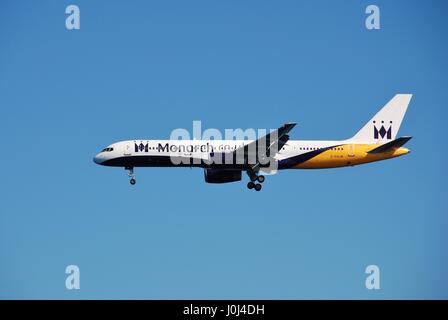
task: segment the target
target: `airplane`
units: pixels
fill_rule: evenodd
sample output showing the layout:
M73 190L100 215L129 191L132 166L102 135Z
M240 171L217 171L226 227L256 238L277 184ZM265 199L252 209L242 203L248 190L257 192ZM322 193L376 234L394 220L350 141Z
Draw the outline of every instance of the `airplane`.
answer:
M255 140L155 140L139 139L116 142L106 147L93 158L94 162L102 166L123 167L127 170L131 185L136 183L134 172L134 167L198 167L204 169L204 175L206 183L226 183L242 181L242 172L248 173L249 181L246 188L260 191L265 178L263 174L288 169L317 169L353 166L398 157L410 153L409 149L402 147L411 139L410 135L396 138L397 134L413 94L397 94L379 111L351 138L344 140L323 141L313 140L289 140L289 133L297 123L288 123L260 138ZM273 163L276 167L272 170Z

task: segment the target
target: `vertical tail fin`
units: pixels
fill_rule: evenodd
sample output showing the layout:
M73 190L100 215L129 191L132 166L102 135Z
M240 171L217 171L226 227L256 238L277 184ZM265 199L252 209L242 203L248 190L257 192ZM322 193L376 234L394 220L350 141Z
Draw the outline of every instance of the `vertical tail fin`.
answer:
M371 119L349 140L364 143L381 143L388 142L395 139L413 94L397 94Z

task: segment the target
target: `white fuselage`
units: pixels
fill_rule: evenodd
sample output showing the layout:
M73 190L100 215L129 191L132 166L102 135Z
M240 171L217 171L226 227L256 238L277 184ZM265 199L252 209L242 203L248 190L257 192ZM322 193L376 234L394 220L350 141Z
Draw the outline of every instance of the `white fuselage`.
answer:
M145 167L170 166L169 159L178 158L191 159L191 164L180 164L172 163L172 166L198 166L203 167L204 165L194 162L195 159L209 159L210 155L216 153L231 153L240 148L251 143L252 140L143 140L130 140L117 142L110 145L94 157L94 162L98 164L109 166L130 167ZM279 161L320 149L335 148L345 143L345 141L307 141L289 140L287 144L283 146L273 158Z

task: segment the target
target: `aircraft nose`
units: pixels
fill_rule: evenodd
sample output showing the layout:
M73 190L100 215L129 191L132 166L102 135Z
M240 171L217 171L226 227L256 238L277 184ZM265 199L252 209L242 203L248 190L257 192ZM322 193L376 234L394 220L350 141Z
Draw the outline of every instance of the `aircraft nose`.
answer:
M97 154L93 159L93 160L96 164L100 164L102 163L102 159L100 155L101 154Z

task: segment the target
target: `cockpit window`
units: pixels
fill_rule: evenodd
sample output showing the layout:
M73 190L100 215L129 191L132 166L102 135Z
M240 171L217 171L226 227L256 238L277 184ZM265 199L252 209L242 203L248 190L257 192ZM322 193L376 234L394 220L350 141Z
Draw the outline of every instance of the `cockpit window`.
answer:
M112 148L109 147L104 149L100 152L109 152L113 151L113 148Z

